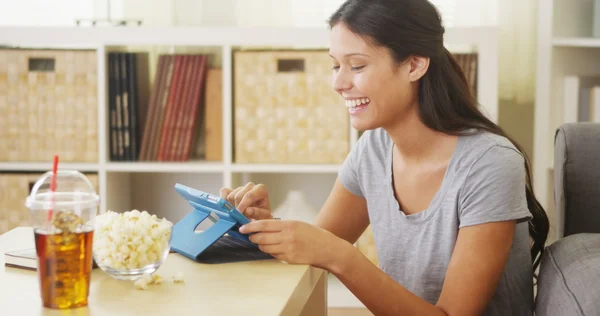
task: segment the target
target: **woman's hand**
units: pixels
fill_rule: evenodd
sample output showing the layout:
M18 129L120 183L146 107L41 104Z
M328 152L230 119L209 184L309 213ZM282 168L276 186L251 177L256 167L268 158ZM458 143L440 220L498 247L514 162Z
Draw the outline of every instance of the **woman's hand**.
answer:
M255 184L249 181L245 186L241 186L233 190L229 188L222 188L220 191L220 196L228 201L236 207L236 209L249 218L254 219L271 219L272 218L270 203L266 186L262 184Z
M240 232L246 234L255 233L249 236L250 240L258 245L263 252L270 254L274 257L287 263L300 264L309 264L330 271L339 267L337 266L348 252L349 248L355 248L351 244L326 230L317 227L305 222L300 221L278 220L264 220L254 221L245 225L240 228Z

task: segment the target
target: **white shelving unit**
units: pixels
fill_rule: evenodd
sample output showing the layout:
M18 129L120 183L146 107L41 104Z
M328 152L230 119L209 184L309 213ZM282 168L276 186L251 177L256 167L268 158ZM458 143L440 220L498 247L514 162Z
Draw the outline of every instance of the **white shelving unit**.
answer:
M66 27L0 27L0 45L19 47L91 49L97 50L98 90L99 162L92 164L63 164L59 167L98 173L101 212L109 209L119 211L134 209L146 210L175 222L182 218L189 210L188 205L173 190L174 183L180 182L210 192L218 193L221 187L234 187L249 181L265 183L269 187L272 207L279 205L289 190L298 189L303 191L315 207L319 208L324 202L335 180L340 165L235 164L232 155L232 51L238 47L273 48L328 48L328 32L326 28L250 28L174 27L88 28ZM139 162L112 162L108 160L107 115L107 52L122 46L161 47L170 47L172 53L179 47L217 50L223 72L223 162L190 161L185 163ZM445 42L450 51L478 51L478 100L491 120L498 121L498 69L497 32L496 28L449 28L445 36ZM357 307L362 305L335 277L330 277L330 307ZM44 171L52 169L50 163L35 163L5 162L0 164L0 171ZM359 133L351 128L350 139L353 147ZM340 111L344 111L343 103L340 98Z
M533 167L533 178L536 195L549 214L551 225L549 242L556 240L557 234L556 218L553 199L554 137L556 129L562 124L568 122L565 118L564 89L563 78L568 75L600 75L600 38L592 38L593 14L593 1L551 0L538 0L538 44L534 140Z

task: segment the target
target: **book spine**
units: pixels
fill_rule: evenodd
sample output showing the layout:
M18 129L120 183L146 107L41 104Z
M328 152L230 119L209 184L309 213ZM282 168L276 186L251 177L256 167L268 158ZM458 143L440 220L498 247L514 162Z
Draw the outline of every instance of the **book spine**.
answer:
M163 126L160 135L159 147L158 149L157 156L159 161L166 161L167 148L168 148L171 136L171 130L174 118L174 112L177 102L179 102L180 91L182 86L181 84L183 73L183 56L177 55L175 59L175 67L170 88L168 101L165 110L165 114Z
M163 128L164 122L165 109L168 101L170 89L173 79L173 73L175 69L175 56L171 55L167 55L167 66L164 75L163 85L160 90L159 104L157 113L156 124L153 128L151 134L151 141L150 154L151 160L158 160L158 149L160 140L160 136Z
M118 148L116 159L114 159L118 161L122 161L124 157L124 141L122 129L123 127L122 106L122 96L120 68L120 61L119 54L115 52L114 57L114 65L113 63L115 78L115 86L116 118L116 122L117 144L118 142L117 150Z
M148 106L148 110L146 118L146 123L142 135L142 139L140 153L140 160L151 160L149 155L150 141L150 132L151 134L157 119L157 114L159 107L159 97L162 86L165 69L167 65L166 56L162 55L158 57L158 64L153 86L150 94L150 98Z
M117 125L116 106L115 68L114 67L115 57L113 53L108 53L108 79L109 101L109 130L110 161L114 161L117 160L118 154Z
M130 161L131 142L130 127L130 109L129 95L130 93L128 84L127 57L128 53L119 53L119 61L121 81L120 80L121 91L122 113L123 123L122 127L123 139L123 156L122 160L126 161Z
M590 121L594 123L600 123L600 86L595 86L590 89L590 107L589 111L590 115Z
M178 161L182 159L180 159L186 125L186 123L190 116L191 104L190 104L195 77L196 67L196 56L187 56L186 69L186 79L184 85L183 93L180 105L174 130L176 131L172 142L172 147L170 151L169 160Z
M222 126L222 69L216 68L207 70L204 103L205 104L204 111L205 112L204 123L205 159L209 161L222 161Z
M199 119L198 117L199 109L201 105L201 100L207 69L207 57L204 55L196 56L197 60L196 80L194 82L194 93L192 97L190 113L188 113L185 131L186 131L184 138L182 152L180 158L182 160L189 160L191 151L193 135L196 129L197 123Z
M138 102L136 82L137 82L136 73L136 53L129 53L127 56L128 92L129 114L129 131L130 145L129 160L134 161L138 160L137 118Z

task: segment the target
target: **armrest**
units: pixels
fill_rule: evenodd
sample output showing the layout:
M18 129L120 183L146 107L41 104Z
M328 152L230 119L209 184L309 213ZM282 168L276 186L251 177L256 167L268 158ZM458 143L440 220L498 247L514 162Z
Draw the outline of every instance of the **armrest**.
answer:
M557 218L557 238L583 232L593 233L592 232L600 233L600 124L594 123L571 123L560 126L557 130L555 136L554 167L554 195Z

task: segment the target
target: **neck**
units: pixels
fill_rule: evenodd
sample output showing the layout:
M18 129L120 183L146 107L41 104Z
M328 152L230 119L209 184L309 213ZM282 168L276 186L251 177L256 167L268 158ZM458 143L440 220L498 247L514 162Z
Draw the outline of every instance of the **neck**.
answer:
M453 153L457 138L456 136L449 135L433 130L428 127L420 120L417 112L418 106L414 106L415 111L406 117L403 121L397 122L392 126L384 128L391 137L395 145L395 149L400 158L405 162L409 164L416 164L434 160L447 160Z

